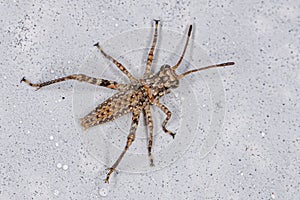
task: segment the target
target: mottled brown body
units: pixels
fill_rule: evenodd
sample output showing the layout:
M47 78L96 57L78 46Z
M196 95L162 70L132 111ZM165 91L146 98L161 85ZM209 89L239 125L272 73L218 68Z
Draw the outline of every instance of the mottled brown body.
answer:
M117 93L102 103L91 112L83 118L81 118L81 125L86 129L104 123L111 121L126 114L134 112L141 112L147 105L152 104L161 97L167 93L171 88L175 88L179 86L179 82L176 77L177 76L170 66L164 65L158 73L146 79L141 79L137 81L130 84L123 88L124 91Z
M83 74L76 74L41 83L35 84L24 78L20 81L26 83L29 85L38 89L45 86L68 80L75 80L89 83L95 85L105 87L119 91L98 106L91 112L81 119L81 124L85 129L111 121L128 113L132 113L132 119L131 126L125 147L119 157L109 170L105 182L109 182L110 175L112 174L135 139L135 134L139 121L141 112L143 113L149 132L148 154L150 159L150 165L154 166L152 153L153 133L153 121L150 106L154 105L160 108L166 115L166 117L162 125L163 130L174 138L175 134L166 128L167 123L171 117L171 113L166 106L160 103L159 99L166 94L170 92L170 90L178 87L180 79L191 73L212 68L227 66L235 64L230 62L213 65L188 71L179 75L176 74L176 70L182 62L188 43L191 34L192 26L189 26L188 35L183 52L178 62L172 67L164 64L156 74L151 74L151 70L158 33L158 25L159 21L155 19L155 25L154 36L147 60L145 72L142 79L137 79L120 63L112 57L104 52L98 43L94 45L98 48L101 53L108 59L112 61L128 78L131 82L128 84L121 84L114 81L90 77Z

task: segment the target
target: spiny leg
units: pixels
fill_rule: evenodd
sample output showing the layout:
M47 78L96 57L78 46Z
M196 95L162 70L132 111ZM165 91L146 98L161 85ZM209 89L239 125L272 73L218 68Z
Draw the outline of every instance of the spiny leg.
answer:
M135 134L138 126L140 114L139 110L138 112L133 112L131 127L130 132L127 138L127 142L125 147L123 151L120 155L119 157L112 166L110 169L109 167L109 171L105 180L105 183L109 183L109 179L111 174L113 173L120 162L128 149L131 145L132 143L135 139Z
M146 69L144 75L144 77L148 77L150 73L151 67L153 60L155 47L157 42L158 32L158 26L159 20L154 20L155 22L155 26L154 35L151 48L148 55Z
M148 149L148 153L150 160L150 166L154 166L153 158L152 153L153 134L153 121L151 112L150 107L150 105L146 106L144 110L145 112L145 116L148 128L149 128L149 138Z
M155 101L154 104L162 110L167 116L164 121L162 125L162 127L164 131L165 132L172 136L174 140L175 137L175 134L171 131L169 130L165 127L171 117L172 114L166 106L157 101Z
M30 86L38 88L37 89L37 90L45 86L51 85L52 84L69 80L76 80L82 82L86 82L94 85L106 87L112 89L120 90L126 86L126 84L120 84L114 81L111 81L104 79L90 77L83 74L75 74L52 80L44 82L38 83L32 83L24 77L22 79L20 82L24 82Z
M108 59L111 61L130 79L131 83L132 82L136 80L132 74L120 63L112 57L103 51L102 47L98 44L100 43L97 43L93 46L96 46L101 53Z

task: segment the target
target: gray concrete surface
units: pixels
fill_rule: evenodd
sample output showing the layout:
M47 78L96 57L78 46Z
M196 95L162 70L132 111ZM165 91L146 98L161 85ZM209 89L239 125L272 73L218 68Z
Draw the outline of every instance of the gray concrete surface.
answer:
M174 1L100 1L38 1L1 1L0 39L1 44L0 75L1 84L0 131L0 199L198 199L277 199L300 200L300 70L299 65L300 43L300 1ZM220 70L217 79L209 78L209 72L188 77L178 91L163 100L175 114L170 123L170 127L179 130L185 123L186 131L177 131L178 137L182 139L192 130L193 142L188 144L182 143L177 138L173 141L160 130L160 124L164 117L162 113L156 115L154 150L157 168L142 168L130 170L136 155L144 155L147 165L146 138L141 136L126 157L119 173L113 176L109 185L102 183L105 176L105 163L112 164L115 156L103 158L94 152L85 138L97 131L113 133L107 137L106 147L94 146L103 151L108 150L110 146L116 146L118 152L124 145L131 116L126 116L118 121L84 133L79 127L76 102L78 91L90 92L91 98L82 112L89 112L99 101L113 93L108 90L71 82L62 83L37 91L18 81L24 76L35 82L47 80L88 69L97 53L92 45L97 42L108 43L126 32L133 33L138 30L148 30L143 38L131 38L120 41L120 47L128 45L128 51L122 53L118 46L104 46L108 51L126 64L133 63L131 70L138 74L138 68L146 57L151 40L151 27L153 18L162 20L161 33L166 34L163 30L170 30L182 36L180 41L172 41L167 37L159 37L159 55L154 62L158 65L176 60L173 55L179 55L188 24L194 24L192 40L182 71L195 67L197 53L201 51L200 62L204 64L216 62L235 61L236 66ZM188 97L176 100L181 91L189 91L197 98L197 102L188 104L193 116L182 115L182 106ZM109 72L107 66L113 66L102 58L106 71L99 74L91 68L89 73L118 80L126 80L117 70ZM160 165L159 160L165 156L163 148L171 149L172 145L177 145L176 158ZM222 85L218 87L220 102L214 102L214 92L208 80L221 81ZM221 129L216 132L210 131L216 126L211 116L220 111L222 116L217 124ZM163 42L179 47L167 56ZM141 50L129 44L135 45L141 43ZM192 120L190 124L183 119Z

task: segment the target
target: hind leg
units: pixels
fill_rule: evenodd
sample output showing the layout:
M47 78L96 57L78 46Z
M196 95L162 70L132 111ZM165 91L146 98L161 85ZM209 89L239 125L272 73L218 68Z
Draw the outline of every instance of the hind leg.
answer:
M29 85L37 88L37 90L41 88L52 84L69 80L76 80L82 82L86 82L94 85L106 87L112 89L120 90L121 88L126 86L126 84L120 84L114 81L110 81L105 79L96 78L87 76L83 74L74 74L68 76L52 80L40 83L32 83L24 77L22 79L20 82L24 82Z
M153 158L152 153L153 136L153 121L151 112L150 107L150 105L149 105L145 107L145 113L146 123L149 129L149 138L148 149L148 153L150 161L150 166L154 166Z
M119 157L112 166L113 167L109 168L109 171L105 180L105 183L109 183L109 179L111 174L113 173L120 162L131 145L135 139L135 134L138 126L140 114L139 112L137 112L133 113L133 114L131 126L130 132L127 138L127 142L125 147L123 151L122 152Z

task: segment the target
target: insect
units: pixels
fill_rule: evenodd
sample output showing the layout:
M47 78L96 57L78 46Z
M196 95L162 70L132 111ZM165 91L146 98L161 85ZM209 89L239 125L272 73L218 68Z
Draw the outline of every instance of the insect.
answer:
M192 31L192 25L189 26L186 42L181 56L176 64L172 66L166 64L162 65L159 71L155 74L151 73L151 68L158 36L158 32L159 20L154 20L155 26L153 40L147 59L144 75L142 78L138 79L133 76L122 64L106 53L98 43L94 44L103 55L106 58L113 62L119 70L127 76L130 82L129 84L124 84L109 80L98 78L90 77L83 74L75 74L52 80L40 83L32 83L23 77L21 81L26 83L30 86L35 87L38 89L56 83L69 80L75 80L92 84L98 86L100 86L119 91L99 105L91 112L81 119L81 125L85 129L111 121L128 113L132 113L132 118L131 125L124 149L112 166L110 167L104 182L109 183L110 175L114 172L129 148L135 140L135 136L141 113L142 113L149 131L148 154L150 161L150 165L154 167L154 163L152 154L153 132L153 121L150 106L157 106L167 115L162 124L163 131L174 138L176 134L167 129L166 126L172 114L168 108L159 101L161 97L170 92L170 90L179 87L179 81L186 76L195 72L212 68L222 67L234 65L234 62L229 62L207 66L202 68L194 69L177 75L176 70L180 65L184 57Z

